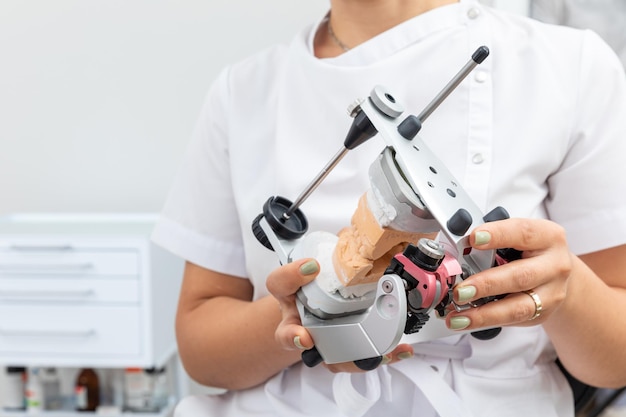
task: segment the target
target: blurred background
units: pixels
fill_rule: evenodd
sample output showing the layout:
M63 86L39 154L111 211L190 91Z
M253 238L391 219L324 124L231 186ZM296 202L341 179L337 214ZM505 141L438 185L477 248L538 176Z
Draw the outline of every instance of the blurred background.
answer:
M0 214L19 212L154 212L160 209L194 124L207 89L221 68L275 42L288 40L306 24L320 19L328 8L328 1L252 0L53 0L1 0L0 5ZM526 1L500 0L509 9L525 11Z

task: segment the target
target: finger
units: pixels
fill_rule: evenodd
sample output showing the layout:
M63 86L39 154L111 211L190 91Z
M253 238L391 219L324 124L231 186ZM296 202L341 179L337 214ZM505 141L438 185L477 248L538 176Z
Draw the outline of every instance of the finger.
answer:
M301 324L301 320L295 299L295 296L281 298L279 305L282 315L282 319L280 325L296 324L299 325Z
M305 328L298 323L281 323L278 327L275 333L275 338L279 345L288 350L306 350L311 349L314 345L313 339Z
M546 299L550 304L554 303L558 304L564 299L567 289L565 284L571 272L572 264L569 254L553 251L544 253L541 255L519 260L480 272L467 278L456 286L453 291L454 300L458 304L463 305L485 297L490 297L521 292L542 287Z
M474 247L480 249L489 249L512 248L523 251L530 250L538 250L559 244L566 244L566 239L564 229L560 226L552 221L540 219L529 219L513 218L500 221L488 222L481 225L470 233L470 244Z
M291 296L297 292L299 288L315 279L320 269L318 262L313 259L302 259L284 265L272 271L268 276L266 282L266 286L268 290L274 297L278 299Z
M504 299L489 303L480 307L470 309L460 312L451 312L446 318L446 323L449 328L453 330L469 330L490 328L502 326L517 325L533 325L542 322L546 312L541 296L536 291L534 297L530 294L523 292L508 295Z
M549 280L550 276L545 274L546 267L541 267L546 260L544 259L537 262L531 259L524 259L486 270L469 277L457 285L453 291L455 302L462 305L482 298L519 292L537 287L543 285Z
M400 344L391 352L385 355L383 359L383 365L391 364L410 358L414 355L413 346L406 344Z

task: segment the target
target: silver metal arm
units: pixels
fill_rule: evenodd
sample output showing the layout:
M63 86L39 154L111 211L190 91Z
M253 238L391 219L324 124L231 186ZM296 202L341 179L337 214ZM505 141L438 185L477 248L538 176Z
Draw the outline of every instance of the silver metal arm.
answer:
M401 195L406 200L416 197L423 206L414 209L421 209L424 217L432 216L436 221L440 230L453 246L457 254L462 254L471 248L469 244L469 231L484 223L482 212L448 169L417 135L408 140L399 133L399 126L404 120L400 116L393 118L388 116L374 103L378 101L390 101L397 102L389 91L379 86L371 93L377 95L376 99L365 100L360 106L386 143L388 150L384 151L380 162L384 167L381 171L385 177L392 177L396 169L410 187L396 190L396 195ZM495 251L471 251L464 257L467 264L475 272L493 267ZM406 195L408 189L414 196Z

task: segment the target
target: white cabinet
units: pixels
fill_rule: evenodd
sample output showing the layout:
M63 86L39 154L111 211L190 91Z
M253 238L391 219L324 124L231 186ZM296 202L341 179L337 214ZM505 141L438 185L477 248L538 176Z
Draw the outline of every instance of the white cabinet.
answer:
M150 243L150 237L155 217L150 215L114 216L90 215L22 215L0 219L0 364L30 366L114 368L138 367L143 368L160 367L172 360L176 352L174 329L175 311L184 261Z

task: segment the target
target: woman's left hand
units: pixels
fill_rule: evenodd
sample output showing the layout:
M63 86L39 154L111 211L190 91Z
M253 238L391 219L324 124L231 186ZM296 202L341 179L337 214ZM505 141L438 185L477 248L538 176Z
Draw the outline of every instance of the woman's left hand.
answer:
M454 290L455 303L462 305L486 297L508 294L505 298L474 308L459 312L453 310L446 318L448 327L455 330L487 328L511 325L532 325L542 323L563 303L567 293L568 280L573 266L572 255L569 250L564 229L555 223L547 220L518 218L486 223L471 232L470 243L475 250L513 248L522 251L522 258L506 264L477 273L456 286Z

